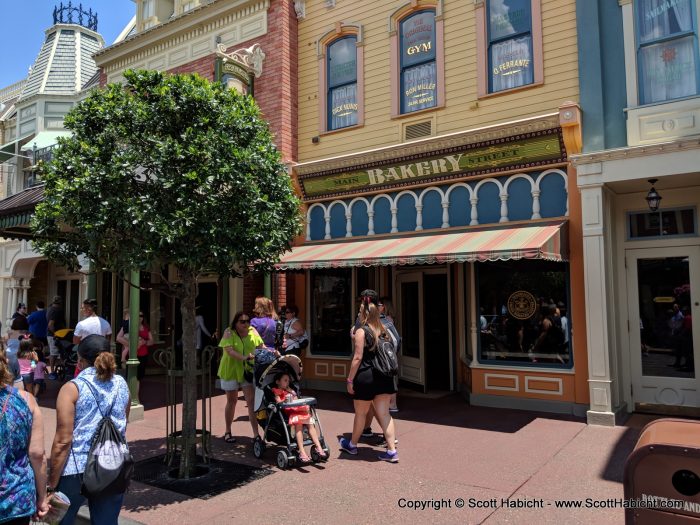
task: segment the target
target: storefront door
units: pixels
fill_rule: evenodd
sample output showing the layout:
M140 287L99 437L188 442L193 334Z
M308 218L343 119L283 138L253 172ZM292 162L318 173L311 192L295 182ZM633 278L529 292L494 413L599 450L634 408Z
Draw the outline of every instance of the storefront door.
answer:
M692 319L700 314L699 304L700 296L700 247L627 250L626 255L628 294L630 346L633 402L638 409L648 405L666 407L700 407L700 396L698 389L698 351L700 345L696 343L700 328L699 321Z
M398 314L398 326L402 339L399 374L399 378L419 386L426 388L425 367L424 331L422 311L423 299L423 276L421 272L399 274L396 281Z
M399 378L405 382L419 387L424 391L447 391L452 389L451 368L451 358L448 273L443 269L432 269L422 271L398 274L396 282L397 296L397 326L402 338Z

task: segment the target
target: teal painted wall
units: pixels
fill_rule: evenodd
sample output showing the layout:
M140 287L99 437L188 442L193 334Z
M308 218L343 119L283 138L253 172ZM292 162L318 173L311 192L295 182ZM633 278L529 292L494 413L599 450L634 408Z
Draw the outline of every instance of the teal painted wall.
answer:
M617 1L603 0L576 0L579 55L580 98L583 115L583 151L590 152L613 148L623 147L627 145L625 116L626 92L622 12Z

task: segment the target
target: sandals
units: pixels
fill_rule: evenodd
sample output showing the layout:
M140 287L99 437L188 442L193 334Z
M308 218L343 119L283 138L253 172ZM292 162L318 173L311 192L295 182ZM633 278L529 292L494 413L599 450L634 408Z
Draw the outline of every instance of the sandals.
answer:
M236 442L236 438L232 436L232 434L228 432L226 432L223 438L226 443L234 443Z
M302 463L311 463L312 460L311 459L307 454L303 453L302 453L300 454L299 455L299 461Z

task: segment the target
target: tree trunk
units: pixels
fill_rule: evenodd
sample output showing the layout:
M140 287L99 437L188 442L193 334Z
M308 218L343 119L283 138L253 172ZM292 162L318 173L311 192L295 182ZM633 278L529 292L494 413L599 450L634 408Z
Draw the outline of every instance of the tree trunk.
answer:
M192 271L181 270L180 274L182 287L180 297L183 335L182 335L183 365L183 394L182 417L182 453L179 471L179 479L189 478L196 466L196 432L197 410L197 370L195 340L195 318L196 276Z

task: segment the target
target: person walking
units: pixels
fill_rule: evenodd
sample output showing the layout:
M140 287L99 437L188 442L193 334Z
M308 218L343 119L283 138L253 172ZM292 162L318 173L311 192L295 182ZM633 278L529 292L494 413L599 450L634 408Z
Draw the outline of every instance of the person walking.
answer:
M256 349L264 347L264 341L252 326L250 317L240 310L235 314L230 328L226 328L219 346L224 349L217 374L220 380L220 388L226 393L225 420L225 429L224 440L228 443L235 443L236 439L232 436L232 427L239 390L243 390L254 438L259 437L258 426L254 405L255 395L253 380L253 365Z
M377 304L380 314L380 319L387 332L391 337L395 347L396 355L400 356L401 344L402 340L394 323L394 311L393 304L388 297L382 297ZM374 436L371 426L372 420L376 417L373 405L369 410L367 416L364 429L361 436L365 438L370 438ZM389 413L398 413L397 398L397 392L391 395ZM398 375L394 377L394 386L398 392ZM379 444L381 446L386 446L386 439L383 437ZM395 444L398 444L398 439L394 439Z
M53 297L52 303L46 312L47 322L47 339L50 353L49 360L49 365L51 372L48 379L56 379L55 368L56 361L59 356L59 350L55 343L54 333L66 327L65 314L63 307L63 298L57 295Z
M60 525L72 525L79 509L86 499L81 493L82 474L85 470L92 439L102 420L102 413L109 414L118 431L125 437L130 407L130 396L126 381L116 373L116 361L110 350L110 341L103 336L92 334L84 337L80 342L77 350L82 370L81 375L62 386L56 402L56 431L51 452L48 486L50 492L58 490L69 498L70 506ZM117 525L124 494L118 494L87 498L92 525Z
M105 337L111 336L112 330L108 321L97 315L98 304L96 299L85 299L82 305L82 311L84 318L82 321L78 322L74 330L73 341L74 344L79 344L82 339L90 335L99 335Z
M49 513L49 507L46 484L46 468L42 414L33 396L28 392L21 392L12 387L13 375L10 371L8 358L0 351L0 524L28 525L31 519L40 520Z
M255 298L255 305L253 310L255 317L251 319L251 327L255 329L263 340L266 348L271 351L275 352L275 341L277 322L279 318L275 310L273 301L269 298L262 296Z
M395 443L395 431L394 422L389 411L391 394L396 392L393 378L383 375L375 369L372 363L379 337L389 338L389 335L381 322L377 302L377 294L372 290L364 290L361 295L362 299L359 315L359 326L354 333L354 352L347 380L347 391L353 397L354 409L354 419L351 439L343 438L339 440L340 449L354 456L358 453L357 444L365 426L366 419L369 409L373 406L387 443L387 451L377 456L380 460L396 463L399 459Z
M20 302L17 307L11 318L13 320L17 319L18 317L22 317L26 318L27 316L27 308L25 303Z
M307 347L309 342L307 333L298 317L298 308L294 305L289 305L284 308L285 319L284 326L284 339L283 344L284 354L293 354L301 357L301 351Z
M45 303L42 301L37 301L36 306L36 310L27 317L29 328L29 332L33 338L40 341L44 346L48 346L47 333L48 322L47 315L45 308Z

